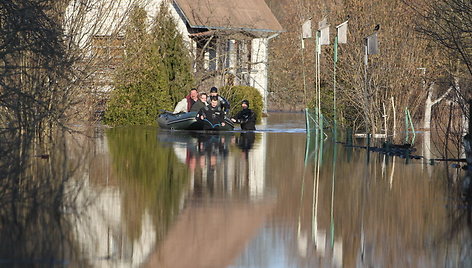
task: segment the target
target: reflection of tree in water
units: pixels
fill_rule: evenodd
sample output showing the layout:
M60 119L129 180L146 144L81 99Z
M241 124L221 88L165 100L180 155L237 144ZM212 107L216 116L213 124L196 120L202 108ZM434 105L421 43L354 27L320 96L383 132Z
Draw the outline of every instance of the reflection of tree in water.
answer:
M446 233L438 239L438 243L443 243L447 244L445 266L448 267L472 267L472 223L471 212L472 208L471 199L472 189L470 183L472 172L469 170L462 174L462 179L455 179L450 177L457 177L461 172L454 171L451 176L449 174L448 185L450 198L447 205L448 207L448 217L449 227Z
M123 195L122 203L123 221L132 240L136 240L141 236L142 216L147 210L151 215L157 234L157 240L161 240L166 233L171 223L178 214L181 198L187 183L187 171L180 166L175 155L170 148L163 147L156 138L156 129L143 130L138 128L120 128L108 130L107 134L113 169L119 181L120 188Z
M336 147L331 143L325 143L323 159L324 163L320 173L319 189L318 228L326 233L324 237L334 239L330 235L330 228L333 221L333 237L342 241L342 266L347 267L383 267L387 266L400 267L433 267L437 266L454 267L470 267L471 243L470 227L464 225L465 221L456 222L453 214L457 215L449 205L453 200L457 201L459 195L455 192L448 195L447 182L443 175L444 164L432 166L432 176L428 177L427 167L422 168L421 163L372 153L368 162L366 151L338 146L336 167L331 162ZM271 169L269 175L280 179L276 182L284 209L279 217L286 217L286 213L299 205L291 193L295 189L288 186L298 186L301 194L299 215L291 215L300 220L301 234L305 235L313 229L313 221L309 219L313 212L313 193L314 186L312 180L306 180L303 188L302 177L310 178L314 177L313 159L306 168L283 169ZM273 167L295 166L303 162L303 152L287 155L291 148L297 149L302 147L281 136L274 137L268 145L268 164ZM298 257L300 253L295 251L301 249L305 255L300 264L294 266L309 267L319 263L319 253L310 239L301 236L302 246L293 249L293 255ZM335 251L327 246L333 246L328 239L322 260L331 261ZM288 178L298 179L297 183L289 184L284 181ZM334 167L336 171L335 183L331 180ZM334 203L331 198L334 183L335 184ZM334 213L332 222L330 218L331 208ZM363 232L365 240L361 239Z
M71 259L77 259L78 252L76 244L71 235L72 227L69 220L77 210L74 200L80 190L80 183L73 183L71 178L77 165L68 158L68 146L64 133L58 133L51 139L49 144L33 144L31 137L11 135L2 133L0 140L0 254L1 263L11 266L22 265L34 265L49 266L53 264L63 264Z

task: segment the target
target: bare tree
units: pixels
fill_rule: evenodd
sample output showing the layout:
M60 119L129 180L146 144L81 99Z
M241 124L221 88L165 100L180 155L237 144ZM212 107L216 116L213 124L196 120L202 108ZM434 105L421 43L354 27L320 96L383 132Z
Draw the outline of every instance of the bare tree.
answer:
M70 59L66 55L67 53L62 41L62 28L57 16L60 5L51 1L7 1L0 4L0 60L0 134L15 133L20 135L31 136L42 133L54 126L63 126L65 122L65 112L71 103L69 82L72 75Z
M376 133L383 133L388 129L398 128L394 132L404 129L404 112L407 107L415 121L421 120L424 114L423 108L429 89L423 85L423 81L432 81L448 75L447 71L441 71L439 67L448 57L430 41L420 37L411 25L415 24L416 14L400 1L391 2L373 1L368 2L355 0L328 3L317 1L299 1L295 5L289 5L288 0L277 3L269 1L274 7L274 12L287 30L279 39L274 41L271 57L272 65L271 82L274 90L273 97L280 103L292 103L286 106L299 107L303 102L303 84L302 73L305 72L309 99L314 87L314 47L311 40L305 43L305 60L302 66L302 51L300 47L300 27L304 20L312 16L317 30L316 23L325 17L332 26L341 23L349 16L348 44L339 45L337 67L338 111L344 125L350 125L360 131L368 129ZM323 46L321 60L321 86L322 110L325 115L332 113L333 63L332 46ZM376 24L381 24L378 34L380 54L369 56L367 82L364 75L364 39L372 33ZM427 77L421 74L420 68L428 68ZM441 87L436 90L441 96L447 88ZM331 31L330 41L334 40L335 31ZM393 117L394 111L396 115L396 123Z
M150 4L150 1L124 0L113 1L107 0L73 0L66 3L62 22L64 33L64 40L67 50L67 55L73 63L74 77L70 82L71 87L78 89L76 97L81 105L70 112L69 116L81 120L94 119L94 111L103 110L104 104L108 98L109 92L112 88L114 70L119 66L122 60L124 51L124 27L130 12L134 6L139 5L144 7Z
M472 3L469 1L455 0L429 1L417 0L419 1L404 1L413 10L415 15L419 18L416 22L416 29L421 35L435 44L448 55L448 61L443 61L440 66L447 75L445 79L449 85L447 106L438 107L438 113L432 115L438 122L434 125L438 131L443 134L439 136L442 155L446 157L454 153L459 159L462 155L462 138L467 131L468 126L467 121L470 121L470 108L467 101L471 98L469 83L472 77L472 35L470 31L472 24ZM430 98L434 87L430 86L428 92L428 97L426 101L425 114L425 127L429 126L428 116L431 116L431 108L435 103ZM466 153L472 139L468 134L465 139L466 147ZM436 100L442 100L441 96ZM470 134L470 126L468 130Z

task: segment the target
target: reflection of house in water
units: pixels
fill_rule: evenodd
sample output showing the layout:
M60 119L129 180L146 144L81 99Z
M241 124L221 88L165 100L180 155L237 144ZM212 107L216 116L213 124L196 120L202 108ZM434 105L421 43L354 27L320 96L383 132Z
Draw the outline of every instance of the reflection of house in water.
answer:
M256 200L262 198L265 188L265 165L266 157L265 150L266 138L265 133L228 133L216 135L206 134L201 133L197 134L165 132L164 131L159 134L159 139L172 145L174 151L182 163L187 164L190 170L191 190L195 198L202 195L219 196L233 196L243 198L248 197L252 200Z
M148 260L148 267L226 267L235 261L248 244L256 235L265 222L274 206L273 200L264 198L265 194L265 134L246 133L194 134L163 131L159 133L159 140L172 146L181 161L187 164L190 170L190 186L186 204L172 227L165 238Z
M83 187L76 198L76 202L80 209L79 215L72 217L71 223L75 228L74 236L81 251L79 255L83 259L87 260L90 265L96 267L136 267L142 265L156 244L156 231L150 215L147 211L141 217L140 233L137 238L133 238L126 227L127 217L123 211L123 195L116 180L110 177L110 159L106 136L96 139L90 169L83 176Z
M260 199L264 196L265 172L264 135L254 135L254 145L251 137L233 133L223 135L181 136L173 133L155 138L155 134L123 129L109 132L95 140L90 161L90 167L83 175L83 187L76 200L77 204L88 204L80 210L81 214L77 218L71 217L71 223L75 228L74 237L80 250L79 256L93 266L108 267L120 267L141 266L146 263L161 262L178 264L179 258L172 258L172 245L193 243L194 247L187 248L186 254L204 256L196 245L208 242L207 238L214 234L213 243L207 243L207 249L215 248L216 244L220 251L208 250L206 259L202 257L201 263L221 263L226 265L240 253L249 239L254 235L270 211L271 205ZM173 152L181 156L180 160L188 165L189 174L182 172L186 180L179 181L171 175L165 178L171 183L162 185L163 192L155 192L146 188L153 188L141 182L143 173L125 173L138 168L144 159L153 158L148 153L143 153L143 148L150 148L151 152L160 152L162 157L151 159L163 161L162 165L167 167L169 174L175 174L181 166ZM234 205L227 201L223 207L216 205L203 206L199 202L195 203L191 200L216 200L214 198L244 201ZM206 237L199 239L189 226L197 228L199 233L206 233ZM172 192L176 194L156 198L156 194L163 195ZM142 159L136 158L134 154L144 155ZM142 197L146 195L151 196L151 201ZM191 241L185 233L196 238ZM134 137L143 136L143 141ZM166 254L166 258L162 259L162 254ZM123 148L131 148L129 152Z
M158 246L155 252L149 257L147 265L151 267L227 267L237 258L263 225L267 217L273 208L273 203L269 202L239 202L205 203L196 202L188 205L181 213L164 240Z
M156 242L156 233L150 215L147 213L142 216L141 234L137 240L131 239L125 228L126 221L122 221L125 217L122 212L122 197L118 188L111 186L102 189L85 185L84 189L77 201L81 202L93 195L94 199L83 214L74 223L76 227L76 239L82 252L81 253L82 258L87 259L92 266L105 267L129 267L140 266L151 252Z

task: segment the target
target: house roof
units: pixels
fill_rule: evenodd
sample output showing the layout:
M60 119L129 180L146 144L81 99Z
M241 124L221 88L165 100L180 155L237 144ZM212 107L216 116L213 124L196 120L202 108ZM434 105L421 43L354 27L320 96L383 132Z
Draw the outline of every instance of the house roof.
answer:
M284 30L264 1L265 0L173 0L191 28L197 28L233 30L239 30L265 32L282 32Z

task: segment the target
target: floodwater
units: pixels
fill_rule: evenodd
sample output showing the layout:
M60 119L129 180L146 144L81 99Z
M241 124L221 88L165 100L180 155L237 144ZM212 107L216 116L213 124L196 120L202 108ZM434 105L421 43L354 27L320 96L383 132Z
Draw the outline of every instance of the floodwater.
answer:
M5 190L0 196L0 226L1 230L0 265L10 266L131 267L472 267L472 246L471 225L465 220L464 207L456 190L456 184L464 174L444 163L431 165L426 161L394 157L334 143L329 136L317 144L313 137L307 140L303 114L275 113L266 118L255 133L230 132L219 135L160 130L148 127L118 128L110 129L98 128L90 134L91 138L80 135L69 135L56 153L62 157L57 166L55 157L40 159L55 181L63 181L56 187L48 187L47 197L11 206L4 205ZM420 138L416 147L422 148Z

